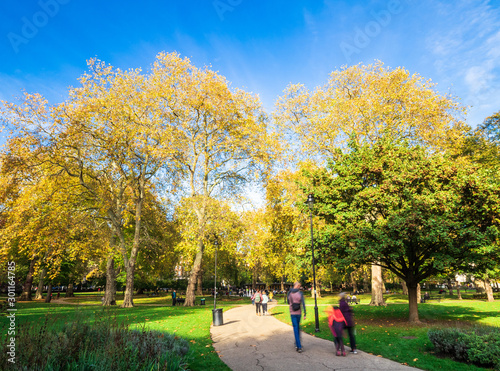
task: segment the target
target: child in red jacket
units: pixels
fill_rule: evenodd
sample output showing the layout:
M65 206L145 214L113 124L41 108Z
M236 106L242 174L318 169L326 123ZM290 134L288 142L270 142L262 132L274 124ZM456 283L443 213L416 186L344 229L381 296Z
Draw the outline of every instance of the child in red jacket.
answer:
M334 337L336 348L336 356L346 356L343 340L343 331L346 324L346 321L339 307L335 306L336 307L328 307L326 311L328 316L328 321L329 327Z

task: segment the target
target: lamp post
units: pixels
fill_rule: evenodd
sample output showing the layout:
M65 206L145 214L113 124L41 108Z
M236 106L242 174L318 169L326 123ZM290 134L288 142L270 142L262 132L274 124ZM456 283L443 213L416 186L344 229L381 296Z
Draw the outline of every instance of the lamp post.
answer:
M217 259L218 245L218 241L216 236L214 241L215 247L215 269L214 288L214 311L216 308L217 288L216 279L217 281Z
M315 332L320 332L319 325L319 321L317 301L316 282L315 266L316 262L315 261L314 250L313 227L313 216L312 212L315 202L313 194L309 194L306 202L309 208L310 212L310 216L311 238L312 255L313 277L313 291L315 303L314 312L315 310Z
M214 287L214 308L212 312L213 312L213 326L218 326L223 325L223 319L222 308L218 309L216 308L217 292L217 265L218 243L218 239L216 235L215 236L214 242L215 248L215 254Z

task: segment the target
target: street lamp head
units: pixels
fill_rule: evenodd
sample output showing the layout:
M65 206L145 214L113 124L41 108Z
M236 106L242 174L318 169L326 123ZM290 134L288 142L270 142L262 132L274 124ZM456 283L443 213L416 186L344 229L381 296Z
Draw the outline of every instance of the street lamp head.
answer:
M306 203L308 206L311 211L314 205L315 201L313 194L309 194L307 199Z

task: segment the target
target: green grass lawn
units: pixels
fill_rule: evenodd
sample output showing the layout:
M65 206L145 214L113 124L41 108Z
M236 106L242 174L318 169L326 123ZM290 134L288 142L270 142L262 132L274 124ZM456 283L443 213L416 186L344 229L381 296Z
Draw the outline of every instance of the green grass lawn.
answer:
M104 309L100 306L100 296L85 294L77 294L75 298L68 298L67 301L75 304L61 304L53 303L47 304L42 302L16 303L17 313L17 326L21 326L25 323L33 321L38 322L43 321L47 315L49 323L56 327L75 318L84 318L93 322L96 316L107 315L114 317L120 321L125 321L130 324L130 328L140 328L145 327L152 330L158 330L176 334L190 342L190 358L189 369L194 370L230 370L220 359L212 346L210 334L210 327L212 320L213 301L207 296L207 305L188 308L180 306L171 307L171 297L153 297L141 296L134 298L134 302L139 305L133 308L126 309L115 307ZM232 299L222 298L218 303L217 307L225 311L235 306L243 304L250 303L250 299ZM5 315L0 315L0 321L1 335L6 334L7 321Z
M425 323L419 326L409 325L407 321L408 315L408 309L407 298L402 295L393 294L385 296L388 305L384 307L371 307L367 305L370 301L370 295L361 295L361 305L354 305L358 348L369 353L391 359L406 364L426 370L485 370L475 366L457 362L450 359L437 357L433 352L433 347L427 336L427 331L432 328L440 328L450 326L468 326L477 325L500 326L500 302L489 303L485 301L475 300L458 300L447 295L438 303L434 301L419 305L420 320ZM332 340L332 336L328 327L325 311L327 305L336 304L339 299L335 296L325 296L318 299L320 326L320 333L314 333L314 300L306 297L308 316L302 323L303 330L311 334L325 339ZM273 314L279 319L290 324L290 319L288 308L284 306L279 306L273 309ZM282 298L280 304L284 303Z

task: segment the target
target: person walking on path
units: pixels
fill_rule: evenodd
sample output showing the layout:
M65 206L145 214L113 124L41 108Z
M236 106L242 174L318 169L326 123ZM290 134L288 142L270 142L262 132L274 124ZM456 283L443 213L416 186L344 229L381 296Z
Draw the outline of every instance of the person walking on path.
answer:
M346 322L344 317L338 306L333 307L328 307L326 311L328 318L328 324L331 331L334 337L334 341L336 348L336 356L346 356L345 348L343 341L343 332Z
M355 326L353 313L352 309L349 305L346 300L346 294L347 293L343 292L338 295L340 296L339 307L345 320L346 326L347 331L349 335L351 351L349 352L352 354L357 354L355 338L354 330L354 326Z
M269 298L266 292L264 292L262 296L262 311L263 315L267 315L268 313L268 306Z
M261 314L262 300L262 296L259 289L258 289L254 295L254 300L256 308L256 312L257 316L260 316Z
M293 289L291 289L287 297L288 297L289 308L292 322L295 340L295 344L297 352L302 353L302 347L300 339L300 328L299 328L301 317L301 304L304 312L304 320L306 317L306 309L304 297L300 289L300 283L295 281Z
M172 306L176 306L177 300L176 290L173 290L171 295L172 297Z

